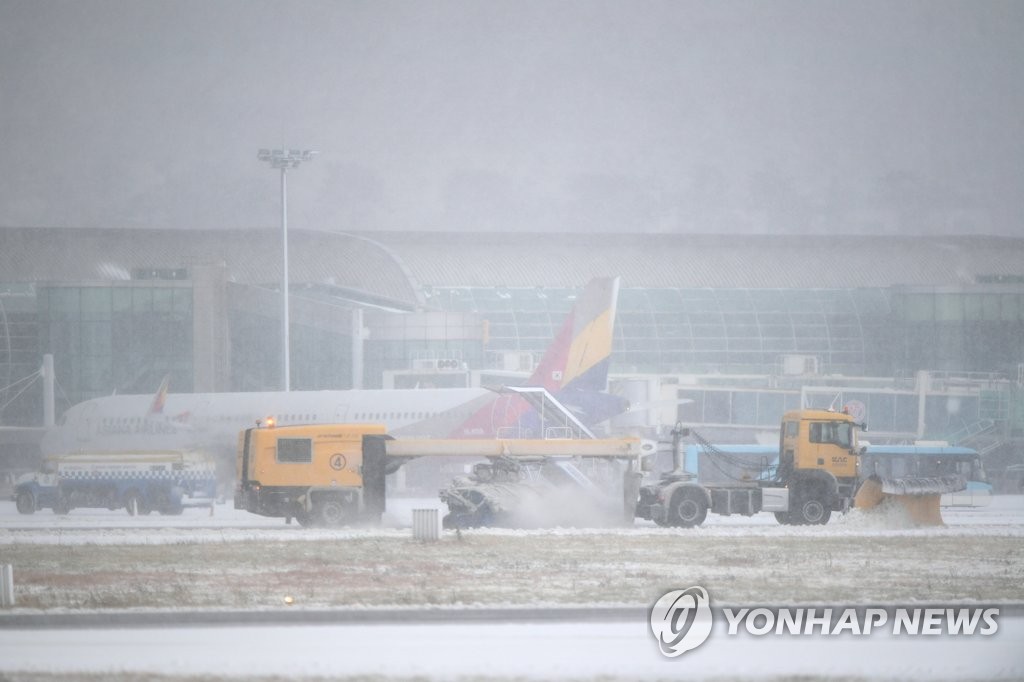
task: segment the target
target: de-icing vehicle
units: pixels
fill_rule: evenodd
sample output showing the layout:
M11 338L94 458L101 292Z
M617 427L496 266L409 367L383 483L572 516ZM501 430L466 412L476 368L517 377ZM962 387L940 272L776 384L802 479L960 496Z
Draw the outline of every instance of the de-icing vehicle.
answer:
M425 457L463 457L492 462L490 473L511 485L510 497L500 498L496 487L487 487L488 494L481 498L487 504L450 505L450 510L471 526L515 510L510 500L517 495L524 498L544 491L517 477L523 465L540 462L546 467L554 467L565 476L576 476L578 472L568 464L572 458L624 460L635 470L644 452L644 442L637 438L587 439L466 439L394 438L385 433L384 424L317 424L247 429L240 434L237 462L238 479L234 497L235 508L266 516L298 520L303 525L338 526L363 521L378 522L386 507L384 478L410 459ZM517 474L515 483L494 473L503 465Z
M752 515L761 511L772 512L780 523L796 525L826 524L834 511L845 511L854 506L867 509L876 507L891 499L905 508L913 520L923 524L940 524L939 499L942 494L963 490L967 484L961 476L885 478L876 472L860 472L859 461L862 451L858 443L857 430L866 428L846 413L827 410L804 409L786 412L781 424L778 456L758 467L750 462L721 451L694 432L677 426L673 433L673 470L662 475L658 481L640 487L637 517L653 520L660 525L687 527L701 525L708 513ZM702 444L711 464L718 467L731 481L720 485L703 485L683 467L682 439L690 435Z

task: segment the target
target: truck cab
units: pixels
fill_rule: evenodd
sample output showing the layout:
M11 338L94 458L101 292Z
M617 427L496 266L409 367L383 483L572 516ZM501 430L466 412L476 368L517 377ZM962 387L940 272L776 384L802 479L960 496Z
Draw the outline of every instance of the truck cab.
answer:
M843 511L848 508L856 490L859 448L856 429L864 428L847 413L828 410L805 409L788 411L784 414L780 431L780 454L776 480L788 490L788 511L774 512L778 521L785 524L818 524L827 522L832 511Z
M262 426L245 430L240 434L237 458L237 484L234 501L235 508L264 516L294 518L304 525L340 526L364 517L365 506L363 500L363 436L385 435L385 426L380 424L325 424L278 427Z
M793 470L826 470L839 479L855 479L857 475L857 455L859 451L856 430L857 426L849 415L825 410L794 410L784 414L780 436L780 469L788 465Z

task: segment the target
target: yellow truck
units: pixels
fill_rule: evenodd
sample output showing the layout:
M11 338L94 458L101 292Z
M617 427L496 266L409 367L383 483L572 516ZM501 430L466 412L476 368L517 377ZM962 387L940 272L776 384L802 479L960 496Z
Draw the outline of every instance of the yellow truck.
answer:
M641 457L653 452L654 444L637 438L598 439L395 439L385 434L385 426L378 424L329 424L297 426L250 428L239 435L234 506L259 515L297 520L302 525L338 526L361 521L378 521L385 508L385 476L395 471L409 459L434 456L497 460L506 459L522 461L541 458L611 458L629 461L628 471L639 471Z
M826 524L834 511L845 511L851 507L872 508L891 498L903 506L914 521L924 524L940 524L939 499L941 494L962 490L967 483L959 476L885 479L874 473L860 471L859 463L862 449L858 442L857 431L866 427L844 412L805 409L786 412L780 424L780 448L759 469L731 454L726 447L717 447L679 425L673 432L673 470L662 475L659 480L641 487L636 516L654 521L660 525L688 527L701 525L708 513L752 515L759 512L772 512L780 523L798 525ZM742 472L727 483L703 484L683 464L681 439L690 435L700 442L710 462L724 472Z
M330 424L320 425L250 428L240 433L236 465L237 475L234 506L262 516L294 518L302 525L322 525L335 526L373 515L373 509L367 509L363 482L364 468L363 457L364 439L370 437L385 438L385 426L377 424Z

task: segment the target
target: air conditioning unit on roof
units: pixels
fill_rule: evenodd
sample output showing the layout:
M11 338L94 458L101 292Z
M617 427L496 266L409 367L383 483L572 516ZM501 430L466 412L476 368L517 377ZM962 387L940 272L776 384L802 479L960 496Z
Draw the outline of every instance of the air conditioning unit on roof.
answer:
M818 374L818 357L809 355L784 355L782 358L782 374L790 376L814 375Z
M534 367L534 358L532 353L526 352L518 352L514 351L504 353L502 357L502 369L506 371L525 372L533 371Z
M418 358L413 360L412 369L418 371L464 370L463 364L460 360L452 358Z

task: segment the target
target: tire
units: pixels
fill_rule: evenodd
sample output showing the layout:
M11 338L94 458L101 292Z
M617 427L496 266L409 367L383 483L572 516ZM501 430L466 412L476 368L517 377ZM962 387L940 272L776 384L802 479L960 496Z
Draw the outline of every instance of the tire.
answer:
M54 513L61 516L66 515L71 511L71 507L67 498L62 495L59 495L53 506Z
M340 498L330 496L325 496L317 500L314 504L314 515L320 525L328 527L339 527L345 525L349 520L349 515L345 505Z
M134 501L134 508L140 516L149 514L152 510L148 505L145 498L137 491L132 490L125 495L124 502L125 508L129 515L134 515L133 506Z
M16 506L18 513L26 515L33 514L36 510L36 501L34 495L28 491L22 491L17 494L16 501Z
M183 512L183 507L180 501L180 496L176 499L165 491L157 494L154 502L154 506L161 515L181 515Z
M707 502L700 490L690 489L685 489L675 492L669 505L667 522L672 526L687 528L701 525L707 516L708 508Z
M782 525L791 525L792 521L789 512L774 512L774 515L777 522Z
M798 497L796 508L791 511L793 522L799 525L822 525L827 524L831 516L831 508L820 495L812 491Z

